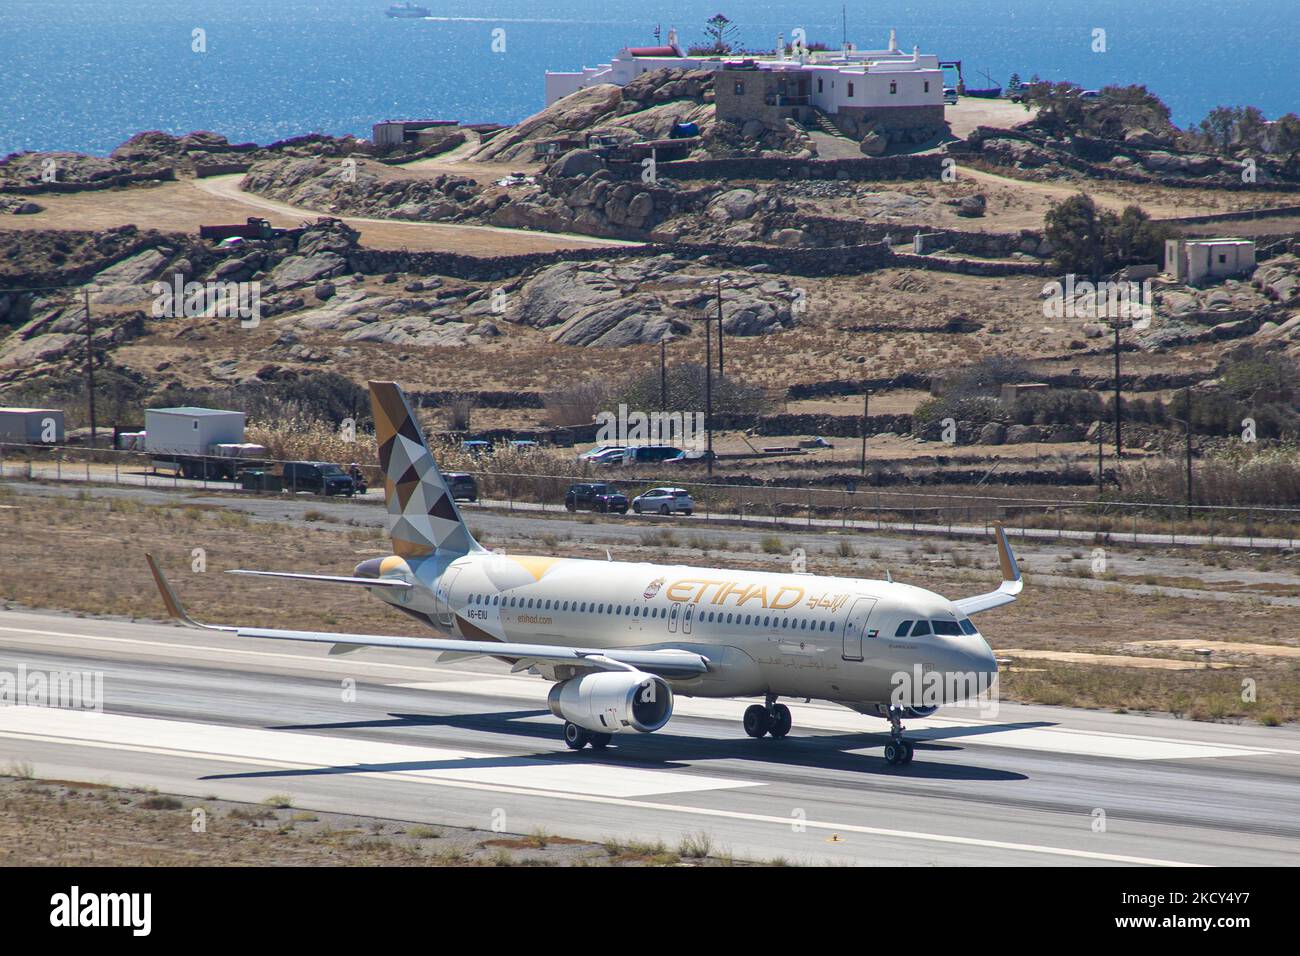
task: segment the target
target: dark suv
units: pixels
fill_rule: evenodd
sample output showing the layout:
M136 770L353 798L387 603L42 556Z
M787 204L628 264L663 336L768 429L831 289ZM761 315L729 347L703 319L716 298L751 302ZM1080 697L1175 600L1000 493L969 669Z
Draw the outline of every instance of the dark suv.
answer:
M450 472L443 475L445 481L453 499L465 500L472 503L477 501L478 493L476 482L472 475L465 473Z
M341 495L352 497L356 492L356 487L352 478L336 464L321 462L300 462L286 462L283 467L283 479L284 487L291 492L304 491L326 496Z
M626 515L629 505L628 498L610 485L602 483L572 484L565 494L565 508L570 511L585 509L601 512L615 512Z

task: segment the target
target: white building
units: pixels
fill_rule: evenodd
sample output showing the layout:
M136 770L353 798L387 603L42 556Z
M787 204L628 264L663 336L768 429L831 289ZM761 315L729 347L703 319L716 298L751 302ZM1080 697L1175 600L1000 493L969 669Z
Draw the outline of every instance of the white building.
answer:
M622 86L646 71L673 67L722 73L714 80L718 118L736 121L755 119L770 122L789 116L805 121L814 108L843 120L849 133L859 133L867 122L888 128L937 126L943 123L943 73L936 55L922 54L915 46L909 54L898 49L895 31L891 30L888 48L881 50L857 50L851 43L836 51L785 53L785 37L777 37L776 53L769 55L690 56L683 53L672 30L665 46L624 48L608 63L574 73L546 72L546 104L586 87L606 83Z
M1256 266L1254 241L1238 238L1213 238L1209 239L1171 239L1166 241L1165 272L1178 281L1189 284L1196 284L1205 280L1250 274Z

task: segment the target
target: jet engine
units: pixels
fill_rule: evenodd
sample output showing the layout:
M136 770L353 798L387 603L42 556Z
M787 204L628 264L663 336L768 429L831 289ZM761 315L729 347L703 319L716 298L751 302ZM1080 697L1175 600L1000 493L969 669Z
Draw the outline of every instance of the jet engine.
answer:
M668 684L660 677L638 671L597 671L554 684L548 695L548 708L556 716L594 733L654 732L663 727L671 716L673 708L673 694Z

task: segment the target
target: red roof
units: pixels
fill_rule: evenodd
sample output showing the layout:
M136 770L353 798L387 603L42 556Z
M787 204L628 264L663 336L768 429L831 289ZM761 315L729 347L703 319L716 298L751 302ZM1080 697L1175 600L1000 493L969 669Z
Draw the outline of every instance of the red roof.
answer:
M636 47L629 48L628 52L633 56L642 57L676 57L681 55L680 51L674 46L670 45L662 45L664 46Z

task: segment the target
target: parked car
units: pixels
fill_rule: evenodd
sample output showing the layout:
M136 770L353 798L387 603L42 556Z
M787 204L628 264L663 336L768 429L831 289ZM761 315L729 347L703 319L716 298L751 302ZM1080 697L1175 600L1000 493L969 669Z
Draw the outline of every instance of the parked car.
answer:
M536 450L540 447L538 442L534 440L511 440L509 444L512 451L529 452Z
M646 445L629 448L625 460L626 464L656 463L674 459L683 453L682 449L673 446L663 445Z
M1083 90L1079 95L1081 99L1092 100L1097 100L1101 98L1101 93L1097 90Z
M946 104L956 104L958 101L958 95L956 89L952 87L945 87L943 90L943 102Z
M285 488L292 492L300 492L304 491L326 496L343 495L351 497L356 493L356 487L352 478L336 463L299 461L285 463L283 467L283 483Z
M598 466L617 465L621 465L627 462L629 449L621 448L611 448L589 457L585 459L587 463Z
M443 475L453 500L465 500L472 503L477 501L478 495L477 485L473 476L467 473L450 472Z
M592 510L604 513L615 512L626 515L629 505L628 498L610 485L602 483L584 483L570 486L565 495L565 506L568 511L585 510Z
M600 444L578 455L579 460L589 460L615 450L622 451L624 446L604 444Z
M700 464L705 463L711 459L716 461L716 454L710 451L704 450L686 450L681 455L666 460L665 464Z
M461 450L470 454L476 457L485 454L490 453L492 449L491 443L485 440L464 440L461 444Z
M691 495L685 489L673 487L659 487L651 489L632 499L631 506L633 511L639 514L648 512L666 515L672 513L683 513L690 516L693 512L695 503Z

